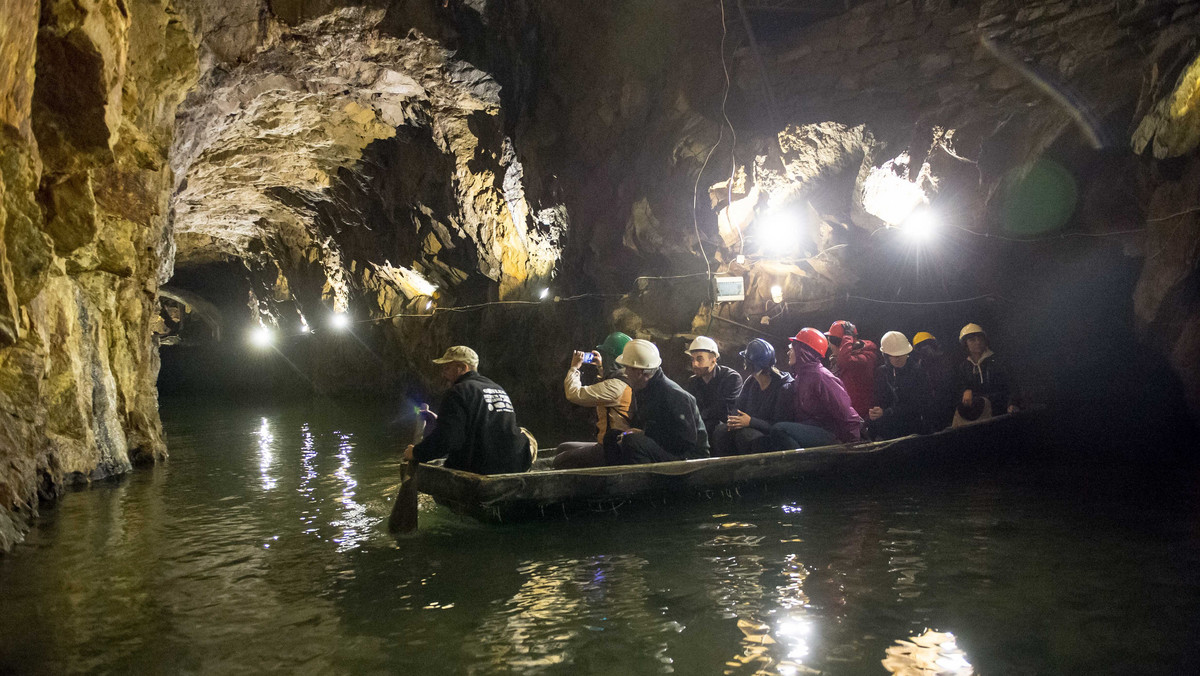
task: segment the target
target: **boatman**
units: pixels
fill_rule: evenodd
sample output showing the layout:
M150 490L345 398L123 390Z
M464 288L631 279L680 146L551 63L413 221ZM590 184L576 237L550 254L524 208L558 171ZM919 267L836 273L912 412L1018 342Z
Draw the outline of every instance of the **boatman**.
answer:
M672 461L709 456L708 436L694 397L665 375L661 368L661 358L658 348L649 341L636 339L628 342L616 362L625 368L626 381L634 393L630 429L622 432L610 429L605 438L606 465L616 465Z
M436 423L436 429L418 444L408 446L404 452L405 460L414 458L421 463L445 457L445 467L480 474L523 472L531 468L532 458L529 440L517 425L513 405L507 393L497 384L478 373L478 354L467 346L454 346L447 349L442 357L432 361L440 366L440 376L450 387L442 399L438 415L428 411L425 415Z
M737 401L742 388L742 379L738 372L732 368L718 363L720 355L717 343L711 338L704 336L697 336L691 343L685 352L690 356L693 375L684 383L684 389L694 397L709 436L709 447L713 446L713 435L720 424L725 423L728 417L737 413Z

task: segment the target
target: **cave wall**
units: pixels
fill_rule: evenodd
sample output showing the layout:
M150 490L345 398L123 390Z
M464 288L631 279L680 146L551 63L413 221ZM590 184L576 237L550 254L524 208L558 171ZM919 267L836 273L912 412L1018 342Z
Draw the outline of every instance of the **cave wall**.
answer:
M67 483L97 479L127 471L135 463L164 457L166 452L157 409L157 347L150 341L149 322L156 309L171 173L166 161L175 108L195 74L195 51L192 39L170 2L154 0L51 0L2 4L0 8L0 244L0 551L16 543L40 500L54 499Z

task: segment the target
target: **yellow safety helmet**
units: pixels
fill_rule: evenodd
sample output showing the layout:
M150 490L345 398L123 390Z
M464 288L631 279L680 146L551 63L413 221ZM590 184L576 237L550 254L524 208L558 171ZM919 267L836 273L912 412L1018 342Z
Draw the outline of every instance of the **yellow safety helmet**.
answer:
M923 331L917 333L914 337L912 343L915 346L927 340L935 340L936 342L936 337L932 334L928 332Z

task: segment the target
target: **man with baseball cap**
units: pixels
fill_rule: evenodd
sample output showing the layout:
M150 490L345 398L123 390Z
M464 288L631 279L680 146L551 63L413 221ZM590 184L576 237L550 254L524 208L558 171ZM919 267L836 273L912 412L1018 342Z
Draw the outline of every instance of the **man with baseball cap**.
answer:
M482 474L495 474L527 471L532 463L532 454L529 440L517 425L512 402L502 387L477 372L479 358L475 351L465 346L454 346L447 349L443 356L432 361L440 366L440 376L450 387L442 399L438 414L427 413L436 423L436 429L418 444L405 448L404 457L424 462L445 456L445 467Z

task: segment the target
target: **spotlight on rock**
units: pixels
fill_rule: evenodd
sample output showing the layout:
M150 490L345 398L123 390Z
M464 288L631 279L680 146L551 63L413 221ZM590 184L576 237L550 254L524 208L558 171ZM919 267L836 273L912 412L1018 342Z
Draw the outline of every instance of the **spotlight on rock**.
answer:
M340 330L344 330L348 328L350 324L350 318L348 314L340 312L332 315L330 321L330 325L335 329Z
M938 227L937 219L928 208L920 208L913 212L904 223L903 229L909 240L920 243L931 240L936 234Z
M274 333L270 327L264 325L260 325L250 333L250 339L253 344L261 348L266 348L271 346L274 341Z
M757 238L763 251L779 256L784 256L795 253L799 248L801 241L801 224L799 216L791 210L785 209L766 214L757 229Z

